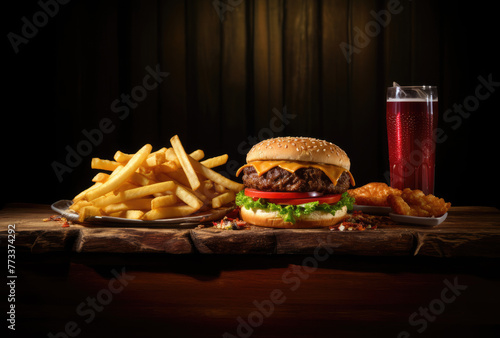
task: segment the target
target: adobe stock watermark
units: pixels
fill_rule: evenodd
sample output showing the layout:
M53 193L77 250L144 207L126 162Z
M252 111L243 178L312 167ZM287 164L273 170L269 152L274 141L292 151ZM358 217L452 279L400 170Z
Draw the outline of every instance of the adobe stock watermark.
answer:
M365 24L364 31L358 27L353 28L354 33L352 45L342 41L339 46L348 63L352 62L352 55L360 53L362 49L368 46L373 38L377 37L381 33L382 29L387 27L390 24L392 16L401 13L404 9L399 0L390 0L387 4L387 9L383 9L377 12L371 9L370 14L374 19Z
M114 277L109 280L106 287L98 291L95 297L88 297L75 307L75 312L85 324L90 324L96 317L98 313L103 311L113 300L114 296L122 292L131 280L135 279L135 276L126 273L124 266L120 273L114 269L110 271ZM49 332L46 337L53 338L63 338L76 337L83 331L82 326L78 321L73 320L67 322L64 326L64 330L56 333Z
M20 31L20 35L11 31L7 35L7 37L16 55L21 50L19 49L22 44L26 45L32 39L40 32L38 31L47 25L51 18L53 18L59 13L60 5L67 5L71 0L41 0L36 3L40 6L40 10L34 13L29 20L25 15L21 19L22 25Z
M500 82L495 82L493 79L493 74L491 73L485 78L481 75L477 77L479 84L475 87L474 93L464 98L463 103L453 104L453 107L447 110L443 114L443 120L447 123L451 124L451 128L454 130L458 129L462 124L464 119L470 118L471 113L475 112L480 106L480 102L487 100L495 91L497 87L500 87Z
M463 291L467 289L468 285L459 284L458 277L455 277L452 283L447 278L443 282L445 286L440 292L439 296L430 301L427 307L419 307L418 311L413 312L409 317L408 322L411 326L416 327L416 332L420 334L424 332L428 327L429 323L435 322L439 315L440 315L446 310L446 306L456 301L457 297L461 295ZM406 338L410 337L410 333L407 331L400 331L397 337L400 338Z
M477 111L483 101L487 100L496 90L500 86L500 82L493 81L493 75L491 72L486 78L481 75L477 77L478 83L475 88L474 93L465 97L462 103L454 103L451 108L443 112L443 121L450 125L451 129L456 130L463 124L463 121L470 117L473 112ZM425 141L415 139L414 143L416 147L410 154L408 159L403 160L404 171L403 169L403 175L400 179L411 176L420 164L424 156L424 151L421 149L430 149L433 153L437 144L442 144L448 139L448 135L443 128L438 127L433 130L432 138ZM387 170L384 175L386 182L390 184L390 170Z
M277 108L273 108L272 111L274 115L269 122L269 126L261 128L255 136L248 136L246 140L242 141L237 147L238 152L240 155L244 155L248 153L252 146L266 139L272 138L276 136L276 134L282 132L291 121L297 117L297 115L288 113L286 106L283 106L282 111L278 110ZM237 170L241 165L238 161L234 160L226 162L225 170L219 173L227 177L231 177L235 176Z
M332 236L329 235L325 243L318 240L318 245L314 250L313 255L303 259L301 265L291 265L282 275L280 280L289 287L285 288L277 288L270 291L269 297L263 300L254 300L252 303L255 309L249 313L245 317L239 316L236 319L237 324L235 334L228 332L223 333L222 338L248 338L254 333L255 329L263 325L265 319L270 317L274 312L276 307L286 302L287 298L287 293L296 291L300 288L302 281L306 280L317 270L319 263L327 260L334 252L333 248L339 246L331 241Z
M137 108L138 104L146 99L150 91L154 90L168 77L170 73L161 71L159 63L155 68L148 66L145 67L147 74L143 77L142 82L131 89L130 93L123 93L115 100L110 104L110 110L117 115L110 117L105 117L100 120L97 127L90 130L84 129L80 132L84 137L73 147L69 145L65 146L66 153L63 164L59 161L52 161L51 166L60 184L63 181L64 175L71 172L82 163L83 158L91 154L95 147L99 146L104 141L104 135L111 133L116 129L117 122L125 120L130 114L131 110Z

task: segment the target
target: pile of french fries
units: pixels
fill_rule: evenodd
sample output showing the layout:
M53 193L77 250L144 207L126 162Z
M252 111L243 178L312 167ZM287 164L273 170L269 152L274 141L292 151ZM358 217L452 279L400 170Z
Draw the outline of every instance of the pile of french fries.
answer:
M243 185L233 181L216 172L212 168L225 164L228 158L227 154L203 160L204 153L201 149L187 154L178 136L176 135L170 139L172 147L165 147L153 152L151 144L147 144L134 154L126 154L118 150L114 156L114 161L96 158L92 159L91 168L111 172L109 173L99 172L92 180L95 184L74 197L72 205L70 209L79 214L79 221L82 222L93 216L111 216L132 219L153 220L187 216L200 211L218 208L234 201L236 193L243 189Z

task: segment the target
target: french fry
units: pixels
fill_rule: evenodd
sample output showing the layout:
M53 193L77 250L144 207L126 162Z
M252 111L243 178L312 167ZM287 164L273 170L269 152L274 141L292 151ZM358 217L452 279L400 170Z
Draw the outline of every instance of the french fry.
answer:
M154 152L151 152L149 156L148 155L148 159L150 157L154 157L158 155L164 156L163 157L165 160L165 153L167 149L166 147L163 147L158 150Z
M149 155L144 164L146 166L151 168L156 166L164 162L165 160L165 153L163 152L154 152L156 153Z
M178 135L176 135L170 139L171 143L174 149L174 151L188 179L190 186L193 190L197 190L200 186L200 182L193 167L191 163L190 158L185 151L183 146L179 139ZM197 163L196 160L192 159Z
M116 167L117 168L113 170L108 178L108 179L114 176L117 176L119 172L123 169L124 166L120 164L120 165Z
M130 180L130 182L138 186L143 186L153 184L158 182L149 178L146 175L139 173L136 172L132 174L129 180Z
M140 166L136 172L140 174L153 181L158 181L156 178L154 168L146 168L142 166Z
M97 188L86 193L86 198L90 201L95 199L117 188L121 184L127 180L139 167L144 161L147 157L151 151L152 147L150 144L146 144L132 157L118 174L109 178L105 183Z
M190 186L189 181L185 174L182 170L176 170L178 171L171 172L167 174L164 175L180 183L185 186Z
M150 207L150 209L158 209L164 207L171 206L176 204L178 200L176 196L177 195L166 195L164 196L160 196L155 198L151 200Z
M244 185L230 180L218 173L204 166L197 161L191 158L189 158L190 163L194 170L202 175L208 179L212 180L212 181L221 185L235 192L241 191L244 187Z
M106 160L98 158L92 158L91 163L91 168L94 169L104 170L111 171L115 170L117 167L121 165L121 163L114 161Z
M117 151L114 156L114 160L118 162L127 162L132 158L134 154L127 154L120 151ZM154 158L159 158L163 157L164 160L165 156L165 152L167 148L164 147L156 151L149 154L147 159Z
M175 162L167 160L156 167L158 171L166 173L174 172L179 169L178 168L175 163Z
M145 213L143 217L144 220L153 220L160 219L177 217L181 217L189 215L196 211L195 209L189 206L186 205L182 206L174 206L161 208L157 209L153 209Z
M167 152L167 147L163 147L161 148L155 152L151 153L153 154L158 153L163 153L165 156L166 150Z
M107 205L107 206L103 208L103 211L107 214L113 214L111 213L127 210L140 209L149 210L153 199L151 198L141 198L139 199L129 200L119 203Z
M219 208L223 205L224 205L234 200L235 198L235 194L233 191L229 191L229 192L224 193L212 199L212 207L215 208Z
M200 162L203 165L208 168L213 168L222 165L226 163L228 159L228 155L227 154L223 154L225 155L222 155L211 158L205 160Z
M102 214L99 208L98 208L94 206L84 206L86 207L82 207L79 211L79 222L83 222L87 219L93 216L101 216Z
M129 161L132 157L134 155L128 154L126 154L120 151L117 151L113 157L115 161L121 163L125 163Z
M92 206L92 203L89 202L84 200L80 200L77 202L72 204L69 208L69 209L74 211L77 212L82 208L86 206Z
M175 195L182 201L196 210L198 210L203 206L203 202L189 189L178 184L175 191Z
M92 182L104 182L108 179L110 175L100 172L97 174L96 174L92 180Z
M208 180L203 180L201 183L201 185L203 189L203 190L207 190L214 189L214 183L210 180L206 179Z
M190 156L196 160L199 161L204 157L204 154L203 150L199 149L189 154L189 156Z
M166 174L162 172L157 172L156 177L159 182L169 181L173 181L177 184L178 183L177 181L172 179L171 177Z
M128 190L134 189L140 187L130 182L125 182L116 189L111 192L110 193L110 194L117 195L122 192Z
M166 160L173 162L179 169L181 166L179 161L177 157L173 148L167 148L167 150L165 152L165 156Z
M216 183L214 183L214 188L217 193L223 193L227 192L228 189L220 184Z
M120 211L109 214L109 216L114 217L132 219L142 219L142 218L144 215L144 211L140 210L124 210Z
M214 188L214 184L212 181L208 180L203 180L200 187L196 192L198 197L203 200L205 204L211 203L211 200L218 195ZM200 198L197 194L201 194L205 197L204 198Z
M180 167L180 163L176 154L174 148L167 148L165 152L165 159L173 162L179 167ZM188 155L199 161L200 160L204 157L204 153L202 149L197 149Z
M126 210L125 213L124 217L128 219L140 219L144 216L144 212L141 210Z
M92 201L93 205L100 208L104 208L105 206L143 197L154 194L159 192L172 191L175 189L175 183L171 181L166 181L168 182L163 182L128 190L121 192L116 195L112 194L99 197Z
M121 218L125 218L126 212L124 209L123 211L115 212L108 214L108 216Z

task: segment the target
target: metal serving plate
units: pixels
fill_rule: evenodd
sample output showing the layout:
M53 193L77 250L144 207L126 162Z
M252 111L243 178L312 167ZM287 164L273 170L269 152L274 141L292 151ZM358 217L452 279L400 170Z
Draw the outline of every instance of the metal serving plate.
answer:
M216 209L212 209L207 211L198 213L190 216L165 219L149 220L143 220L129 219L117 217L105 216L94 216L89 218L84 222L89 223L93 223L101 225L121 227L119 226L134 226L157 227L174 227L184 226L191 227L200 223L214 221L222 218L229 213L234 210L235 206L230 206ZM78 214L70 210L69 207L74 203L70 200L60 200L51 205L52 210L57 212L71 221L78 221Z
M411 216L401 215L393 213L389 213L390 218L394 221L400 223L413 224L417 225L432 226L436 226L442 223L447 218L448 214L449 213L445 213L443 216L437 217L423 217Z

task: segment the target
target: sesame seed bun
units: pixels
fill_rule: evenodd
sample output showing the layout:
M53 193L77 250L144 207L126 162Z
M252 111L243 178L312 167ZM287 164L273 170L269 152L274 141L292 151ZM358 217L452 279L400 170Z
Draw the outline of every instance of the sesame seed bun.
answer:
M247 164L253 161L274 160L297 161L320 163L335 165L350 171L350 160L346 153L341 148L334 144L323 140L305 137L279 137L262 141L251 148L247 155Z
M333 215L330 213L319 211L315 211L310 214L299 217L296 221L296 223L286 222L279 215L277 211L267 211L259 209L254 210L241 207L240 211L240 215L243 220L251 224L259 226L274 228L300 229L313 228L322 228L337 224L347 217L347 207L344 206Z

